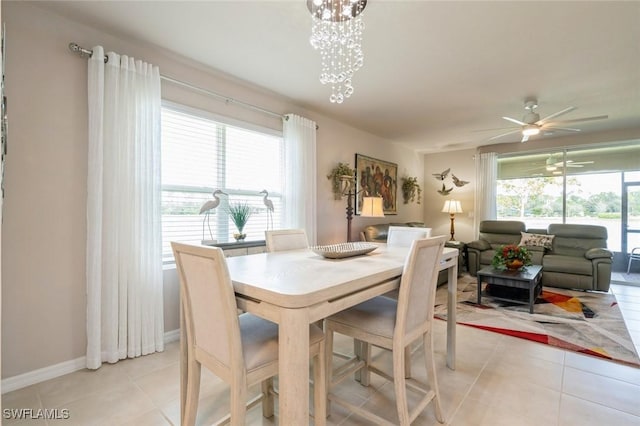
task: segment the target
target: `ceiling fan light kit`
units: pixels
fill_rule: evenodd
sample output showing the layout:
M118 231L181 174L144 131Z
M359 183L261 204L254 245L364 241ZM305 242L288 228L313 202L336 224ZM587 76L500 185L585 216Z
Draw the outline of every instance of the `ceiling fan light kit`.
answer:
M523 127L522 132L523 136L531 136L538 135L540 132L540 128L537 126L533 124L528 124Z

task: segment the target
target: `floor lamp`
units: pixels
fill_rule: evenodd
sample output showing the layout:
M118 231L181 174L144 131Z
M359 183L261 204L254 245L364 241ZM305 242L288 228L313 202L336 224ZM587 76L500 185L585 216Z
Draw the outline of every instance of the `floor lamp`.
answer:
M460 201L454 200L446 200L443 207L442 212L450 214L450 234L451 236L450 241L455 241L454 237L455 229L454 224L455 218L455 214L463 212Z
M347 176L340 178L343 182L343 189L342 194L347 196L347 205L346 209L347 225L347 242L351 242L351 223L353 218L354 208L354 198L362 191L355 191L353 187L353 177ZM381 197L363 197L360 215L362 217L384 217L383 208L383 201Z

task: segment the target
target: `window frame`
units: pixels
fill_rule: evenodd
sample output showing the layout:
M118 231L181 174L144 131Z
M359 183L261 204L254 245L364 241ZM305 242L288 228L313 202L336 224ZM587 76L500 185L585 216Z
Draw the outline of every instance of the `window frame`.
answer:
M175 112L214 122L218 127L217 131L225 133L216 138L215 143L221 144L218 148L219 155L217 159L218 167L222 169L217 175L216 179L223 179L216 188L206 186L165 184L161 181L161 206L164 206L164 197L165 193L175 192L201 194L209 196L217 189L221 189L230 197L262 197L258 192L264 188L254 190L240 189L231 189L227 188L225 169L228 165L226 159L228 153L226 148L227 142L226 127L234 127L243 131L254 132L259 134L278 138L280 145L279 149L280 153L283 178L284 179L284 169L285 147L283 137L283 131L228 117L208 111L163 99L161 105L161 111L170 110ZM211 221L213 229L215 222L216 237L228 235L233 226L226 211L220 208L221 214L216 214L215 221ZM165 245L170 239L165 239L165 231L163 225L161 238L163 246L163 265L174 265L173 254L165 250ZM269 198L273 200L279 200L282 206L284 202L284 180L282 186L279 191L269 190ZM219 245L240 244L232 240L224 241L217 240ZM265 241L252 239L246 242L247 245L255 245L255 241ZM274 217L274 221L281 222L282 217ZM161 212L161 219L164 223L165 214ZM222 201L221 206L226 204L226 200ZM161 152L161 156L165 154Z

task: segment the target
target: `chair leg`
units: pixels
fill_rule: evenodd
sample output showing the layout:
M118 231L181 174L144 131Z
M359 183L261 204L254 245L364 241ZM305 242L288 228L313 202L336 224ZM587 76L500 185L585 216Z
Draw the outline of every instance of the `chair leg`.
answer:
M361 341L354 339L353 342L354 353L355 355L358 359L362 359L362 352ZM361 380L362 370L359 370L354 373L354 379L359 382L361 382Z
M402 426L410 426L410 420L407 400L405 371L405 356L406 352L403 350L395 350L396 348L392 351L393 361L393 369L394 385L396 400L397 411L399 419L399 424Z
M262 387L263 398L262 401L262 409L263 417L269 418L273 417L274 413L274 397L271 392L273 388L273 378L269 378L264 380L263 380L261 385Z
M407 378L411 378L411 353L412 355L411 345L408 345L404 350L405 374L404 377Z
M333 359L333 330L327 328L325 322L325 341L324 346L325 352L324 356L325 368L325 395L331 390L333 369L332 365ZM331 402L327 397L326 400L325 407L327 418L330 414L331 406Z
M326 379L327 375L325 371L325 343L321 343L319 353L313 357L314 393L314 424L317 426L323 426L326 424L327 410L327 396Z
M231 396L230 401L231 408L230 413L230 422L231 426L245 426L247 394L247 388L246 379L243 374L241 378L237 377L232 378L231 382L230 391Z
M183 420L181 425L189 426L193 426L195 423L199 398L201 371L201 364L196 360L191 357L188 361L188 367L186 391L186 400Z
M368 368L371 363L371 346L368 342L360 341L361 354L361 358L365 361L365 367L359 370L360 372L360 382L362 386L370 386L370 380L371 374Z
M434 400L433 398L436 419L441 423L444 423L444 418L441 403L434 358L433 347L433 336L432 332L429 332L423 336L425 360L426 368L429 384L434 393Z

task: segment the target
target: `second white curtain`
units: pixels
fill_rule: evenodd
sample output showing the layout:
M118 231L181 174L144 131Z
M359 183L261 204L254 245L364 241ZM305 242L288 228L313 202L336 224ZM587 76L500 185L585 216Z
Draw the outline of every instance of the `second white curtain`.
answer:
M87 207L87 368L96 369L104 362L112 363L124 358L139 356L164 349L160 197L160 77L158 68L138 60L110 52L105 64L103 47L95 46L89 63L88 86L89 114L89 129Z
M305 229L310 245L317 245L316 172L316 122L293 114L287 114L283 120L283 135L285 150L284 218L283 222L287 227Z
M478 236L480 222L484 220L492 220L497 218L497 206L496 202L497 196L497 155L494 151L488 153L476 154L475 162L476 178L475 212L474 227L474 238Z

